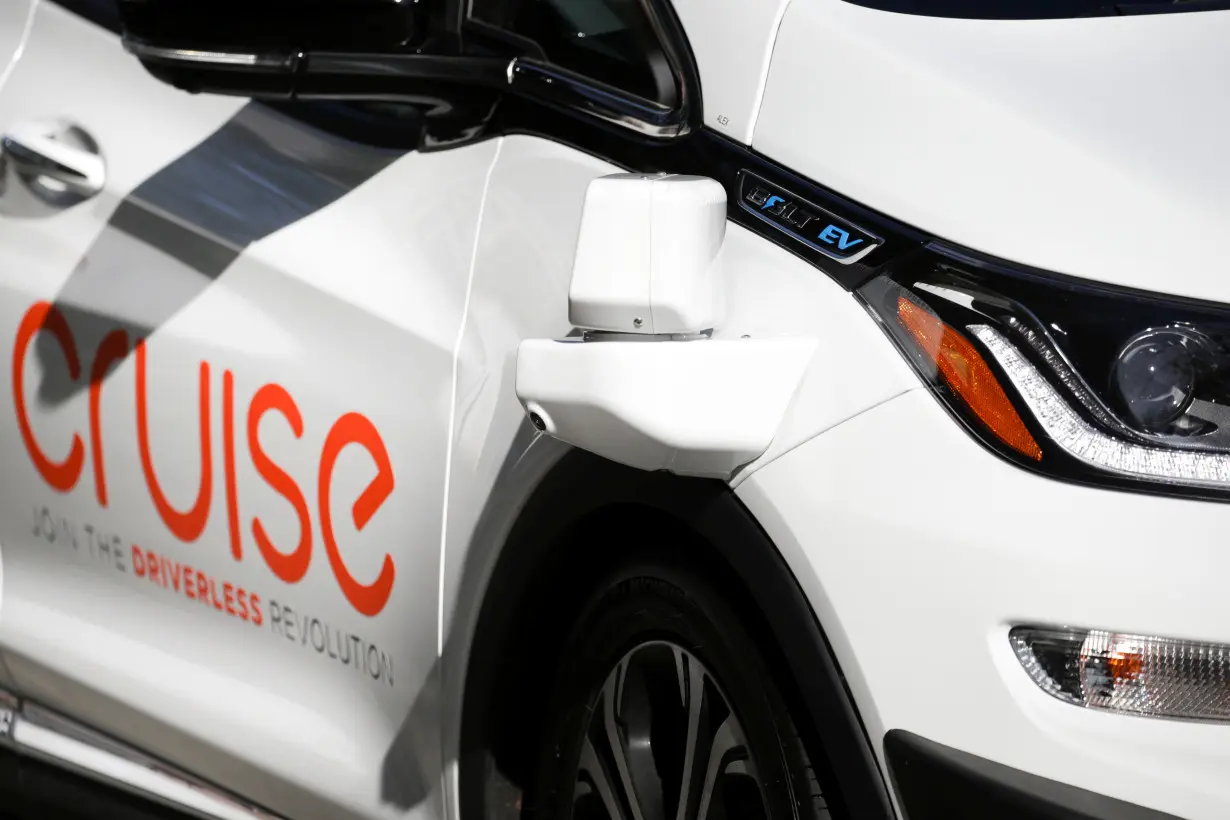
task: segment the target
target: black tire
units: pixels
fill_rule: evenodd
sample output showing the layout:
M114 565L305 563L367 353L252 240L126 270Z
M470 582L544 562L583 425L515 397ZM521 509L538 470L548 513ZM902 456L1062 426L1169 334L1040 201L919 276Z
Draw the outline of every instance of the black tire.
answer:
M527 798L535 820L676 820L680 801L687 800L683 820L829 820L830 816L810 760L762 649L737 611L714 584L688 568L652 559L625 566L597 585L566 640L550 698L536 774ZM698 760L719 757L716 776ZM641 811L630 810L629 800L636 800ZM682 774L691 759L691 778Z

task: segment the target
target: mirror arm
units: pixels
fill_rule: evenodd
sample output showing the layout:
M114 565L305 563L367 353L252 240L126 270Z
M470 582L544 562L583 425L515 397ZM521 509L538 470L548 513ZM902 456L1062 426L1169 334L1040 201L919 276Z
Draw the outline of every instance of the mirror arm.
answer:
M382 87L380 95L395 99L401 82L418 82L506 90L509 84L509 59L452 55L323 51L267 53L230 52L157 46L126 36L123 40L123 47L149 67L182 72L200 78L193 90L216 93L284 99L298 95L315 96L321 88L330 88L330 96L346 97L345 85L377 81ZM241 78L246 75L266 78L258 83L246 84Z
M502 89L508 86L509 60L497 58L408 54L374 54L335 52L310 52L307 57L302 73L305 79L321 76L339 77L350 76L387 79L421 80Z
M197 90L253 96L303 97L325 96L344 99L347 85L380 80L385 86L376 96L397 98L401 82L426 82L506 91L571 112L581 113L656 140L673 140L691 131L688 103L674 109L533 58L519 57L514 59L448 55L345 52L245 53L158 47L125 36L124 47L144 62L174 68L212 71L234 76L253 71L278 82L269 95L258 87L226 80L203 83Z
M691 130L686 108L673 108L650 101L559 67L529 58L516 58L507 67L507 81L513 93L571 111L583 113L654 139L670 140L686 135Z
M122 40L123 48L141 60L176 65L193 65L220 69L231 68L242 70L264 70L281 73L295 73L303 57L303 53L261 53L229 52L155 46L125 35Z

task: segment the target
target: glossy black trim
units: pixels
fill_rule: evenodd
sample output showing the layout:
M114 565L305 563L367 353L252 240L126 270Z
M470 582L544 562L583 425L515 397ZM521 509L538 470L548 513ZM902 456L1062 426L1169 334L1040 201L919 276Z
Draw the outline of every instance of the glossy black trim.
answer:
M258 53L236 52L214 52L201 50L170 48L154 45L124 34L121 39L123 49L143 61L176 66L199 64L216 70L228 70L236 72L266 72L293 75L298 71L303 54L296 52L264 52Z
M120 33L121 28L118 5L118 0L50 0L65 9L116 34Z
M685 30L670 0L640 0L665 57L675 78L677 99L657 102L669 102L677 112L686 129L683 133L689 133L700 128L703 123L703 100L698 68Z
M685 119L682 111L658 104L559 67L526 58L518 58L509 65L509 85L514 94L524 95L564 110L581 112L653 139L672 139L686 134L691 126Z
M857 260L870 257L878 247L883 246L883 239L814 204L793 191L775 185L751 171L740 170L737 194L740 206L748 213L817 252L842 264L851 264Z
M644 137L666 140L678 140L702 127L703 117L699 72L682 25L669 0L637 0L669 70L674 85L670 99L650 100L608 85L548 61L541 45L520 35L500 29L491 24L463 15L463 32L495 39L522 49L510 71L509 81L514 91L558 108L596 117L604 122L624 127Z
M426 81L455 83L490 88L503 88L508 86L508 60L493 58L416 54L377 54L313 51L307 55L296 94L303 96L315 76L332 76L336 77L360 75L366 78L385 78L402 82Z
M1070 290L1084 290L1108 295L1144 299L1156 299L1183 304L1195 309L1226 310L1228 305L1216 301L1183 296L1177 296L1158 291L1096 281L1035 267L959 246L941 239L928 240L927 248L957 264L994 276L1006 276Z
M440 24L431 24L431 10L439 8L437 3L409 3L399 0L205 0L118 0L119 14L123 30L154 45L176 48L245 52L250 51L294 53L311 49L334 51L413 52L432 44L427 34L429 24L437 31Z
M935 742L904 730L891 730L885 736L884 747L894 785L909 820L1181 820L1176 816L1143 807L1018 770Z
M462 25L462 41L465 48L482 52L493 50L510 57L527 57L541 61L547 61L547 55L541 45L530 38L519 35L494 25L470 18L464 18ZM463 0L467 5L469 0Z

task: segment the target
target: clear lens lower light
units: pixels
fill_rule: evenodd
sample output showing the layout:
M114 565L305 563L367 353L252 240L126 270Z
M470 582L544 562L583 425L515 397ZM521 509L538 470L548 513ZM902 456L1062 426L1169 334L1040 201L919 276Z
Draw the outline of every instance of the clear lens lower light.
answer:
M1230 645L1192 642L1164 638L1089 630L1016 627L1010 631L1010 640L1017 657L1036 684L1056 698L1075 705L1143 716L1212 721L1230 721Z

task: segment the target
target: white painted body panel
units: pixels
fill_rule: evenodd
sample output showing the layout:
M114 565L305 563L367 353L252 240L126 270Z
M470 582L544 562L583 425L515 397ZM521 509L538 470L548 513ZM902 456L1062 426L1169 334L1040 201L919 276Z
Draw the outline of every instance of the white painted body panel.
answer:
M1230 302L1230 281L1222 260L1225 226L1230 219L1230 165L1224 154L1230 131L1230 110L1220 84L1230 70L1230 11L1038 21L977 21L885 13L837 0L793 0L783 20L752 145L759 151L846 196L945 239L1003 258L1061 273L1179 295ZM815 103L818 87L825 102Z
M1040 690L1025 673L1008 642L1008 627L1018 623L1057 623L1230 643L1230 600L1222 592L1230 561L1220 537L1230 519L1227 506L1076 487L1033 475L1002 461L971 439L922 387L859 416L779 459L741 484L737 494L759 520L791 566L826 630L871 738L895 727L1031 773L1193 820L1224 818L1230 801L1230 736L1225 726L1130 717L1071 707Z
M745 144L751 143L776 37L783 15L791 0L674 0L674 8L688 36L697 64L704 97L704 125Z

